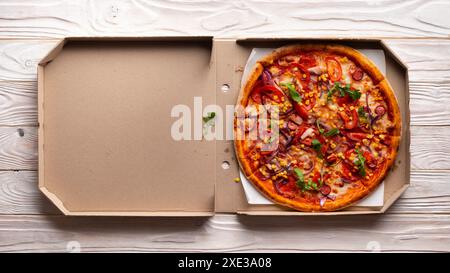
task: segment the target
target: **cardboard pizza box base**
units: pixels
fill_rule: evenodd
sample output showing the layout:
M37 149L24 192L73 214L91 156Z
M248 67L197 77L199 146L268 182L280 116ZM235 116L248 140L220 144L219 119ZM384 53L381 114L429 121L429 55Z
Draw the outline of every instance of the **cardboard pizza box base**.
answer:
M74 37L64 39L40 63L38 69L39 157L39 188L65 215L136 216L210 216L217 212L257 215L335 215L384 213L409 185L409 100L407 68L382 41L375 39L335 39L259 38L225 39L209 37L99 37L95 38ZM233 182L239 176L239 170L231 140L202 141L174 141L170 135L170 127L176 119L170 117L171 109L176 104L192 105L194 95L202 97L203 105L216 104L220 106L235 105L244 66L253 47L276 47L288 44L306 42L340 43L356 47L384 49L386 57L386 75L394 89L401 108L403 125L402 140L395 165L386 180L384 206L373 208L355 206L336 212L307 213L295 211L276 205L251 205L247 203L241 184ZM222 169L223 162L229 163L229 169ZM231 88L222 89L225 84Z

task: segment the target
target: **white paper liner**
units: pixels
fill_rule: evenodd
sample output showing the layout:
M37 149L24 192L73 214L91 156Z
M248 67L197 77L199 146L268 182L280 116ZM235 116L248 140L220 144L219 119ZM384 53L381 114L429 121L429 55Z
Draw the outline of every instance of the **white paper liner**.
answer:
M256 205L262 205L273 204L273 202L261 194L245 176L240 170L240 177L248 203ZM381 207L384 203L384 181L376 190L364 199L353 205L353 206L376 207ZM275 48L254 48L251 53L246 64L243 74L241 85L242 86L247 79L248 75L255 64L257 60L270 53ZM383 50L375 49L360 49L358 50L371 59L384 75L386 72L386 67L385 56Z

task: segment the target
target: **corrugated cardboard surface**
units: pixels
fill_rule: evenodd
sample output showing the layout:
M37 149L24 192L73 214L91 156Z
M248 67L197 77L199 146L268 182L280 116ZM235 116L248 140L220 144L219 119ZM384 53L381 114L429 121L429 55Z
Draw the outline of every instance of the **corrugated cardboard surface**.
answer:
M233 182L234 177L240 177L234 152L229 152L232 148L232 142L228 141L217 142L217 153L216 212L236 212L241 214L258 215L328 215L361 214L382 213L396 200L409 184L409 95L407 69L379 40L355 39L324 39L315 40L288 38L254 38L250 39L219 39L215 41L217 65L217 77L218 85L226 83L232 87L230 92L224 93L218 93L217 102L222 105L236 103L243 70L251 51L254 47L263 48L279 47L287 44L320 42L325 43L339 43L349 45L355 48L380 48L385 50L386 60L386 75L396 94L402 114L402 140L394 168L385 180L384 206L380 208L355 206L337 212L309 213L298 212L278 205L251 205L247 202L242 185ZM225 170L220 167L220 163L224 161L232 162L233 168Z
M275 205L248 205L241 185L233 181L239 174L232 140L202 141L174 141L169 133L172 123L178 118L170 118L172 106L179 104L188 105L192 110L194 96L203 97L203 106L215 103L223 107L236 104L243 68L253 47L275 47L290 43L306 42L298 39L217 39L197 37L171 38L146 37L124 38L75 38L67 39L58 46L43 60L38 69L39 109L39 187L65 214L74 215L200 216L210 215L216 212L226 212L259 215L318 215L382 213L400 196L409 184L409 99L407 70L382 42L375 40L337 40L324 39L320 42L336 42L364 48L384 48L386 53L387 76L397 95L403 118L403 137L395 168L386 180L385 195L385 205L381 208L352 207L342 211L330 213L302 213ZM230 169L221 168L223 161L230 163ZM231 88L226 92L221 91L225 83Z
M183 103L193 109L193 96L201 96L205 105L215 103L214 89L215 73L211 58L212 46L211 39L200 41L106 41L89 39L85 41L69 41L58 55L41 70L41 94L40 128L42 132L40 142L42 158L40 186L68 214L131 215L200 215L204 212L214 212L215 150L214 142L198 141L174 141L171 136L171 126L175 119L170 116L172 106Z

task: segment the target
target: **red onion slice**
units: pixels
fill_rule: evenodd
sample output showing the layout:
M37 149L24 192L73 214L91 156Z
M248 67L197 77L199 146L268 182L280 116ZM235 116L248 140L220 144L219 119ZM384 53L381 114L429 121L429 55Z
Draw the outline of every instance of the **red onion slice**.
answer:
M298 159L303 162L303 166L304 170L303 169L303 174L306 175L310 173L314 170L315 165L314 161L310 159L310 157L306 155L303 155Z
M298 115L297 114L293 114L289 116L289 118L290 120L298 125L301 125L303 123L303 119Z
M323 207L327 199L327 197L321 197L320 200L320 206Z
M288 121L288 128L291 130L295 131L298 127L298 125L292 121Z
M326 196L327 198L333 201L337 200L336 199L336 197L337 196L333 195L330 194Z

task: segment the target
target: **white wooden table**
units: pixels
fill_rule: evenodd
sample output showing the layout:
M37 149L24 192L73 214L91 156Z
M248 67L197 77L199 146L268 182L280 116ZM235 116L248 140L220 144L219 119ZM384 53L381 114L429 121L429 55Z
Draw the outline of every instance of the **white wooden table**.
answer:
M0 5L0 251L158 251L370 251L450 251L450 1L398 0L372 1L352 1L310 0L306 1L284 0L275 4L268 0L258 1L209 1L205 0L151 1L135 0L131 1L1 0ZM313 37L334 35L341 37L383 37L410 67L411 149L411 186L386 214L371 216L321 217L245 217L223 214L208 219L176 218L72 218L62 216L53 205L40 194L37 188L37 116L36 64L57 39L66 35L213 35L217 36L268 35Z

